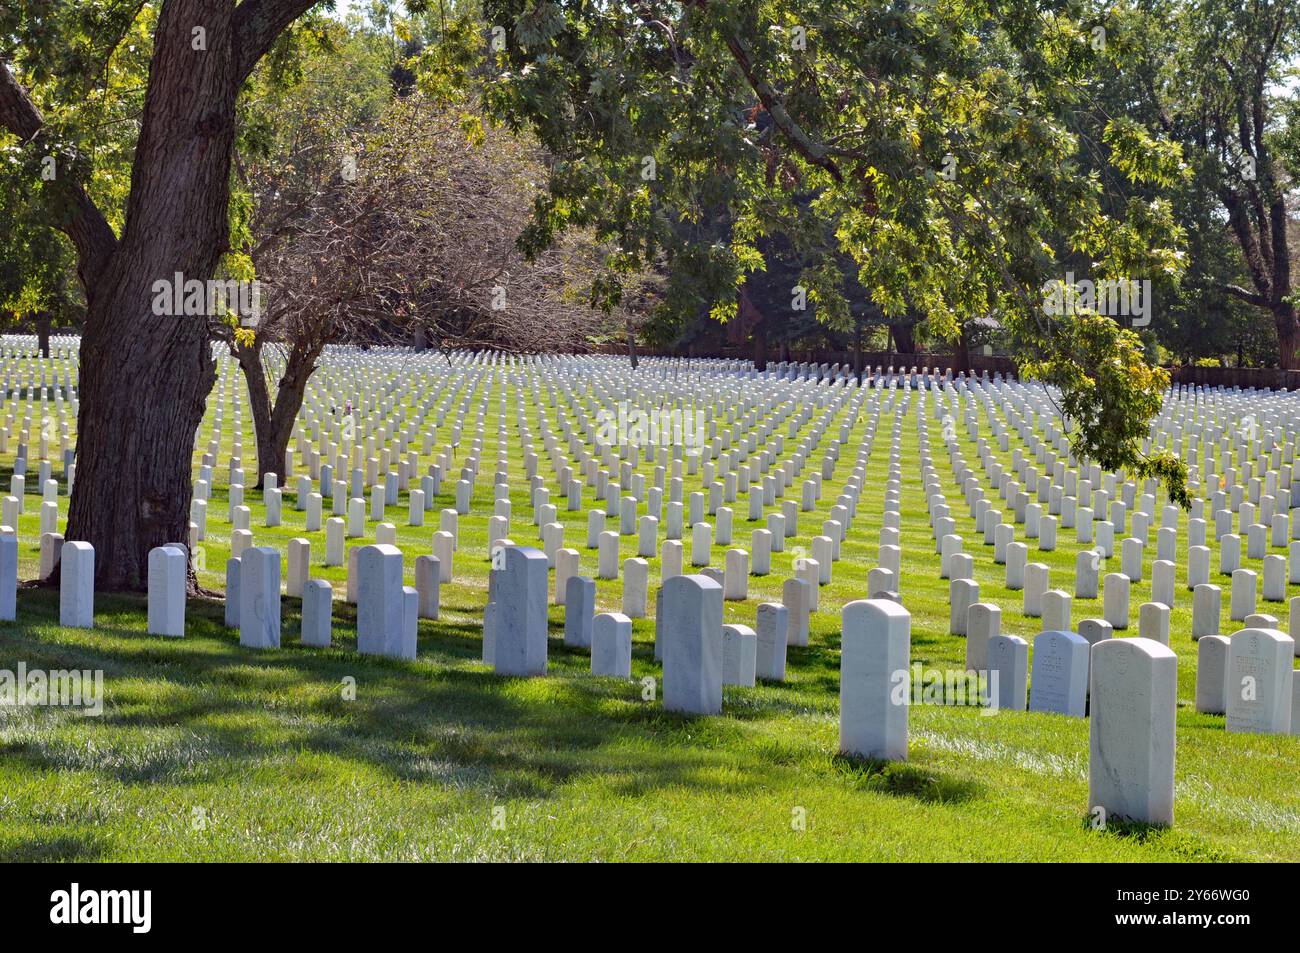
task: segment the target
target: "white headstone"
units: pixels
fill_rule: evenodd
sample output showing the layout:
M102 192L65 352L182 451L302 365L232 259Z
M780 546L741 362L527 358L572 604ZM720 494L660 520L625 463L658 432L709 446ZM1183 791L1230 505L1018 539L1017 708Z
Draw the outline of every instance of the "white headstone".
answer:
M1001 609L994 603L973 603L967 612L966 633L965 667L967 671L985 671L987 666L987 645L993 637L1000 635Z
M1226 705L1225 690L1229 644L1229 638L1219 635L1204 635L1198 641L1195 700L1196 711L1200 713L1224 714Z
M1043 711L1082 717L1086 714L1086 699L1090 647L1088 641L1076 633L1064 631L1045 631L1035 637L1033 645L1033 663L1029 705L1030 711Z
M403 558L400 550L388 543L361 547L358 556L357 653L413 660L416 656L416 642L407 631L403 579Z
M70 541L63 544L61 558L60 601L60 625L64 627L83 628L92 628L94 615L94 592L95 554L92 544L84 541Z
M1128 628L1129 620L1131 579L1123 573L1107 573L1103 581L1103 615L1114 629L1123 630Z
M1220 630L1221 606L1221 591L1219 586L1213 584L1206 583L1195 586L1193 593L1192 624L1191 636L1194 641L1208 635L1218 634Z
M755 632L747 626L735 624L722 626L723 670L723 684L747 687L754 687L756 671L757 637Z
M809 645L809 619L811 608L812 586L803 579L789 578L783 584L783 596L782 601L789 613L788 635L789 639L788 646L803 647Z
M309 577L310 567L310 541L304 538L294 538L289 540L287 552L287 570L285 584L285 595L294 598L301 598L306 581Z
M276 549L268 547L250 547L240 556L239 611L240 645L253 648L280 648L281 596L280 590L281 570L280 554Z
M18 548L16 535L3 533L0 537L0 621L16 621L16 601L18 566Z
M756 620L757 633L756 668L756 678L773 681L784 681L785 675L789 617L788 611L784 605L770 602L760 604L757 609Z
M663 696L665 710L694 714L719 714L722 706L722 638L723 592L719 584L704 575L678 575L664 582L663 612L665 616L663 628Z
M632 620L621 613L602 613L591 619L591 648L590 665L592 675L629 678L631 674Z
M184 637L185 623L187 568L188 557L185 551L170 545L151 549L148 559L148 595L147 628L148 633L174 637Z
M309 579L305 585L302 598L301 639L303 644L316 647L328 648L331 644L332 636L332 587L328 581L317 579Z
M544 675L547 670L547 594L549 577L546 557L541 551L530 547L508 546L502 550L504 565L494 601L499 608L494 641L494 665L497 674L520 676Z
M990 690L993 694L999 709L1024 712L1026 704L1029 646L1024 639L1011 635L997 635L989 639L986 654L986 664L990 683L996 678L996 689L990 684Z
M908 726L910 639L910 613L900 605L888 600L858 600L845 605L842 614L842 633L840 699L840 750L842 754L871 759L906 760L908 747Z
M631 618L645 618L649 586L649 564L644 558L632 557L624 561L623 592L623 614Z
M1104 640L1092 648L1090 694L1089 811L1102 810L1105 821L1118 820L1160 825L1173 824L1175 768L1175 727L1177 700L1177 663L1174 653L1163 644L1142 638Z
M1246 628L1234 633L1229 640L1228 667L1225 683L1226 720L1225 727L1228 732L1286 734L1290 732L1291 701L1293 672L1294 642L1290 637L1276 630Z
M440 594L441 572L437 556L424 555L416 558L415 565L415 586L418 596L418 618L438 619L440 611Z

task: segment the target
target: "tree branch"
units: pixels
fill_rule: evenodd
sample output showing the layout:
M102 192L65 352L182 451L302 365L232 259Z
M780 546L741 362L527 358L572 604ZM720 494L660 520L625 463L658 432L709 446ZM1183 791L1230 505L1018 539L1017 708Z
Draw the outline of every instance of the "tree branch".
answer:
M310 9L319 0L246 0L235 10L233 27L238 80L241 84L251 73L254 68L288 26Z
M1271 299L1273 293L1270 267L1265 262L1265 257L1260 248L1260 243L1268 240L1267 234L1258 237L1252 229L1249 215L1242 197L1225 185L1219 190L1221 199L1228 213L1229 224L1237 239L1253 283L1265 300Z
M25 143L34 138L44 124L41 115L24 90L13 75L7 63L0 59L0 124L2 124Z
M1264 295L1254 292L1235 284L1225 284L1218 286L1224 291L1233 295L1241 300L1256 306L1266 308L1270 305Z
M815 141L799 126L786 110L781 98L774 88L755 72L747 44L735 34L728 34L727 45L733 57L741 69L747 81L771 116L775 124L795 149L809 162L826 170L837 183L843 183L843 176L838 166L830 156L831 150L823 144Z
M78 182L68 176L56 174L55 178L42 183L51 215L51 224L69 236L78 252L78 273L87 291L116 249L117 239L100 210ZM0 59L0 125L15 134L24 146L31 146L40 137L44 124L40 112L12 73L7 63Z

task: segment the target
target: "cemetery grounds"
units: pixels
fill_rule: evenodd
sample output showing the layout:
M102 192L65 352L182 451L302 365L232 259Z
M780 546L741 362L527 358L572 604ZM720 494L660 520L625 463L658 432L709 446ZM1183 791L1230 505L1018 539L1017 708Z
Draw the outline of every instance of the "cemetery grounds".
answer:
M1088 720L1057 715L921 704L910 707L907 763L857 763L838 756L840 608L866 596L866 574L875 565L893 412L882 413L856 517L812 620L809 648L789 648L786 683L725 688L721 717L677 717L644 696L643 678L658 679L651 617L634 620L633 680L591 677L588 652L562 646L563 607L550 606L549 674L531 679L499 678L480 662L500 399L504 390L512 540L538 546L516 426L521 399L569 546L581 550L581 574L595 576L596 550L585 548L586 510L604 505L585 484L581 512L567 514L541 443L534 401L495 372L472 395L486 407L480 470L470 514L460 517L454 582L442 584L440 619L420 619L416 662L357 656L354 607L341 600L347 567L323 567L324 532L308 534L286 479L282 526L265 528L261 492L246 490L255 544L284 549L295 536L312 539L311 577L329 580L335 590L333 648L307 648L298 644L299 601L286 597L280 650L242 649L218 599L190 599L183 640L145 634L145 597L97 594L93 630L59 628L56 590L20 590L17 625L0 622L0 668L103 669L108 696L99 718L59 709L0 707L0 858L7 860L856 860L1197 861L1300 860L1300 737L1225 733L1223 718L1194 711L1196 660L1185 579L1186 513L1180 515L1178 588L1169 644L1178 656L1176 815L1174 827L1095 830L1087 823ZM921 483L915 396L901 429L901 597L911 616L911 660L929 669L963 669L964 639L949 634L948 581L941 579ZM237 364L224 357L194 448L196 474L220 408L224 422L200 561L202 586L221 591L231 541L225 499L237 409L245 470L253 473L256 442ZM984 600L1002 606L1002 632L1032 640L1039 629L977 535L930 419L932 453ZM415 557L429 552L439 509L453 505L454 479L445 481L422 528L406 526L407 496L388 510L412 585ZM439 364L411 357L393 360L368 383L411 411ZM759 602L778 600L794 554L772 554L772 574L750 578L748 601L725 603L725 622L752 625ZM799 544L816 535L854 465L868 415L864 411L814 512L800 514ZM19 525L21 580L37 576L40 492L32 479ZM1071 591L1078 542L1062 527L1054 553L1030 545L1030 559L1051 566L1051 585ZM41 418L39 402L11 391L0 413L11 432L0 470L7 484L25 411L33 406L32 443ZM56 347L54 360L3 358L5 377L70 370ZM308 388L322 395L355 383L329 359ZM619 580L597 581L597 611L622 611ZM1132 585L1132 610L1149 599L1154 544L1147 546L1143 580ZM737 502L733 545L747 548L753 524ZM1099 599L1074 599L1072 622L1103 615ZM1224 586L1222 632L1229 632L1227 589L1214 546L1212 581ZM959 425L963 454L983 480L973 442ZM621 536L620 562L637 554L637 536ZM1009 451L991 450L1008 467L1020 440L1011 429ZM1286 605L1260 602L1258 611L1275 613L1286 630ZM830 422L818 452L837 436L843 412ZM652 616L660 563L650 557ZM476 414L471 410L460 452L465 454ZM721 567L727 547L714 543L713 565ZM700 489L698 475L686 478L686 494ZM60 526L69 501L61 485Z

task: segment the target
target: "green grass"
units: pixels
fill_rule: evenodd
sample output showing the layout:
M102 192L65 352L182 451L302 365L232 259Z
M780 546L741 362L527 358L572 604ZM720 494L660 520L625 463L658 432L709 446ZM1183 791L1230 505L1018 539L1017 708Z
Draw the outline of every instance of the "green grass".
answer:
M839 608L864 593L875 553L888 460L888 418L882 419L857 520L813 621L811 647L791 650L786 684L726 689L722 717L684 719L643 698L641 679L660 675L652 657L652 620L636 620L632 681L590 677L586 653L566 650L559 639L563 610L551 608L550 674L531 680L499 679L478 662L496 429L490 416L473 515L462 518L456 583L443 588L443 617L420 622L419 660L402 662L356 656L352 606L336 602L333 650L298 645L298 602L286 599L281 651L243 650L216 601L191 601L183 641L145 635L143 599L99 594L94 631L58 628L56 593L38 589L20 592L19 625L0 628L0 668L103 669L108 702L101 718L58 709L0 709L0 858L11 860L535 859L680 860L1300 860L1300 813L1294 795L1300 739L1225 734L1222 719L1194 712L1195 648L1189 637L1190 596L1180 589L1171 644L1180 659L1176 823L1172 829L1091 830L1086 823L1088 722L1059 716L919 705L910 711L910 758L901 764L857 764L837 756ZM903 425L903 597L912 615L912 660L941 670L962 667L964 641L947 634L947 602L925 516L913 417ZM954 502L953 513L975 559L982 599L1003 605L1003 630L1031 638L1036 633L966 515ZM228 544L223 455L209 517L204 584L221 587ZM789 553L773 557L773 576L752 580L749 602L727 604L727 619L752 623L758 601L778 599ZM817 532L852 468L860 432L845 449L816 514L801 514L801 541ZM280 546L304 531L287 493L282 529L263 528L260 493L248 492L256 543ZM405 499L390 511L410 572L437 527L436 508L424 528L405 527ZM1074 531L1062 530L1057 553L1029 555L1052 566L1053 585L1071 589ZM25 574L35 570L37 497L31 495L19 528ZM559 515L587 573L594 573L596 552L584 548L586 498L582 513ZM521 489L516 493L511 538L530 545L537 535ZM313 576L332 580L341 595L343 570L322 568L323 534L313 537ZM600 582L598 609L619 609L619 584ZM1100 615L1100 600L1075 600L1074 620ZM751 529L738 503L735 545L746 546ZM950 502L960 499L942 456L935 454ZM1146 581L1134 585L1133 608L1149 597L1150 545ZM524 487L522 458L511 457L512 487ZM243 439L248 471L255 446L247 424ZM355 679L355 700L345 700L346 679ZM635 537L626 537L623 557L635 555Z

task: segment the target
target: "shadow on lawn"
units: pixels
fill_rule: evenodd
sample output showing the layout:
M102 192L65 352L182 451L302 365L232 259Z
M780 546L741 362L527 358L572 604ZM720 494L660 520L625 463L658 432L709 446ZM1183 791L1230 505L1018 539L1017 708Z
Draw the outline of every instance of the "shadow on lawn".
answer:
M913 764L854 758L843 755L833 757L833 763L838 772L856 789L915 799L924 803L947 804L970 801L982 795L984 789L976 782L948 777L931 768Z
M767 761L756 747L733 744L746 732L735 720L677 716L642 700L640 682L586 676L587 655L550 642L552 668L565 679L509 679L460 664L479 659L478 627L472 624L422 624L418 662L357 657L350 623L355 607L336 604L336 648L326 651L296 645L298 601L286 599L281 651L244 650L223 624L221 603L194 599L188 611L189 638L176 640L149 636L115 622L139 619L144 602L136 597L102 596L96 630L48 637L58 618L56 593L25 597L22 614L35 625L0 644L0 657L53 668L103 669L110 680L121 679L103 715L71 727L70 714L52 730L10 744L6 753L43 768L99 771L125 783L201 784L244 777L256 767L299 752L324 755L378 769L401 781L437 781L483 789L498 797L542 798L578 776L591 776L614 786L754 789L787 782L793 767ZM355 678L358 702L343 699L344 677ZM750 709L745 717L760 720L764 713Z
M26 838L6 845L0 849L0 861L7 863L59 862L89 862L102 859L107 853L100 839L86 836L57 835L52 837Z

